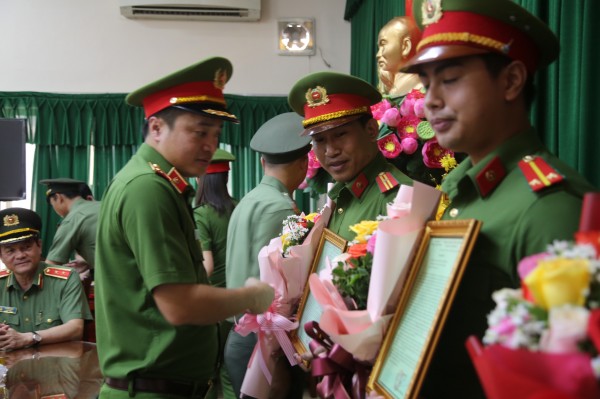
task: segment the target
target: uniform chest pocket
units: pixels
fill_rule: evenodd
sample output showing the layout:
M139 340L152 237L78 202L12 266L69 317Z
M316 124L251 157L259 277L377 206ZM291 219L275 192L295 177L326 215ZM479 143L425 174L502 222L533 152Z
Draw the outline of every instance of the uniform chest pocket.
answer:
M57 326L62 324L59 314L56 312L45 312L41 311L36 313L34 323L37 329L46 329L52 327Z
M0 322L4 324L6 324L14 328L14 327L19 326L21 324L19 315L17 314L6 313L2 312L1 314L0 312Z

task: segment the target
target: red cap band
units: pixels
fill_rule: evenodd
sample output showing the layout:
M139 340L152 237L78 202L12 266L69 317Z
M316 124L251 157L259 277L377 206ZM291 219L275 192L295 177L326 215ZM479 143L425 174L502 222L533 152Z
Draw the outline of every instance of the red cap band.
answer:
M179 104L192 103L215 103L225 105L226 103L221 89L215 87L214 82L204 81L199 82L190 82L168 88L151 94L144 98L143 103L146 118L168 107Z
M430 47L449 45L463 45L485 49L505 55L512 59L522 61L530 72L535 71L540 57L535 44L523 31L496 19L483 15L470 12L454 11L446 11L438 22L426 26L422 38L417 47L418 52Z
M219 162L215 163L211 163L206 169L206 174L212 174L217 173L226 172L230 170L229 163L230 162Z

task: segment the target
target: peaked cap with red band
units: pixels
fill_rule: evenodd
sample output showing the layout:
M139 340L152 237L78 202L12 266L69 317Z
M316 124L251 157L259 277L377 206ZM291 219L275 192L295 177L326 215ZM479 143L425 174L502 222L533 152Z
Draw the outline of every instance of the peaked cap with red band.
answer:
M419 27L423 32L422 38L417 47L417 54L407 62L401 71L409 73L417 73L419 65L441 60L486 53L496 53L504 55L511 59L522 61L531 75L540 68L548 65L558 57L559 49L558 39L545 23L511 0L413 0L413 15Z
M352 121L363 115L371 115L370 106L381 101L381 94L374 87L364 80L350 75L334 72L319 72L308 75L296 82L288 96L288 103L295 112L304 117L303 124L305 130L300 134L305 135L311 135L343 125Z
M236 160L234 155L224 150L219 148L214 154L209 165L206 170L205 174L212 174L217 173L226 172L230 170L229 163Z
M232 75L232 65L229 60L221 57L212 57L204 60L168 75L129 94L126 98L126 102L131 105L143 107L147 118L166 108L173 107L211 117L239 123L237 117L227 111L223 90L225 85Z

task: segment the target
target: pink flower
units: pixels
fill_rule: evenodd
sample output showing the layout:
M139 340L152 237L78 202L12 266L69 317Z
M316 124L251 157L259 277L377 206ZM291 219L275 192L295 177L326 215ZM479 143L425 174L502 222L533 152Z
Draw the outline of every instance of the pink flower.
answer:
M420 119L413 115L414 116L410 116L402 117L399 122L397 126L397 131L400 138L403 139L407 137L411 137L418 140L417 127L421 121Z
M409 137L405 138L401 140L402 149L405 153L409 155L414 153L418 148L418 142L415 138Z
M525 279L525 278L531 271L537 267L539 260L544 259L550 255L547 253L539 253L537 254L531 255L524 258L519 262L518 267L518 273L521 280Z
M388 126L395 127L397 126L401 116L397 108L391 108L387 110L386 110L380 120L383 123L387 124Z
M576 353L580 352L578 344L586 338L587 326L589 318L589 310L582 307L566 305L565 306L550 308L548 321L549 327L542 335L540 341L540 350L545 352L554 353Z
M390 134L378 140L378 147L381 152L386 158L391 159L397 157L401 153L403 148L398 140L397 136L394 134Z
M424 105L425 101L423 97L422 99L415 100L414 107L414 112L417 117L423 119L425 118Z
M392 107L391 103L387 100L385 99L380 102L371 106L371 111L375 119L380 120L385 112L386 111Z
M436 139L432 139L427 141L423 147L422 152L423 157L423 161L426 166L430 168L442 168L441 159L446 155L453 155L453 152L443 148L438 143Z
M367 248L366 246L367 252L372 253L373 255L376 243L377 230L371 236L368 241L367 244Z
M402 116L407 117L412 116L416 116L414 110L415 100L410 98L407 96L402 103L400 107L400 112Z

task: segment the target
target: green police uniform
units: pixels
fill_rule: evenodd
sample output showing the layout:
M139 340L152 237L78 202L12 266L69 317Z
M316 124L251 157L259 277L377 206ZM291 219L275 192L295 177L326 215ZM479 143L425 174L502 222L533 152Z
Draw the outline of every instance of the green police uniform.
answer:
M94 266L94 256L96 241L96 231L98 215L100 208L100 202L96 201L87 201L78 197L73 203L68 213L59 226L53 239L52 245L46 259L59 263L67 263L75 250L80 255L81 255L92 269Z
M98 226L98 243L95 293L96 297L97 337L99 359L103 375L116 378L124 378L136 375L146 378L150 377L199 382L206 382L212 378L218 352L217 325L199 326L173 326L165 320L152 298L152 290L160 285L183 283L208 283L199 245L195 237L195 227L189 202L193 190L185 185L182 193L149 164L155 164L162 171L169 171L172 167L155 149L143 143L137 153L115 177L104 196Z
M485 397L465 348L466 338L471 335L482 337L487 326L486 316L494 307L492 292L505 287L518 288L517 264L523 257L544 251L547 245L556 239L571 239L578 226L583 193L595 190L574 170L549 153L531 129L513 136L492 150L473 166L470 156L448 175L442 184L442 190L448 195L450 202L443 215L443 220L478 219L483 223L429 367L420 395L424 398L454 397L475 398ZM522 62L531 77L539 68L555 60L559 50L558 40L544 23L513 2L506 0L473 1L469 0L416 0L413 4L413 14L423 33L422 39L417 46L417 53L404 67L404 72L419 72L420 67L433 62L488 53L499 54L511 60Z
M339 182L335 184L328 194L336 205L328 226L329 229L347 240L353 240L355 235L349 227L364 220L375 220L378 215L387 215L387 204L393 201L399 189L399 184L412 185L412 180L387 161L379 153L372 162L354 179L345 183Z
M248 277L260 278L258 259L260 249L281 233L284 219L299 212L289 193L289 189L280 181L274 177L265 175L258 186L244 196L233 212L229 225L227 239L227 253L226 280L228 288L242 287ZM252 149L261 153L264 159L270 163L279 164L291 162L307 154L310 149L310 138L298 135L302 130L301 118L294 113L286 113L277 116L263 124L254 136L250 144ZM244 337L231 330L227 340L225 351L225 364L229 372L236 397L239 397L241 387L247 366L256 342L255 333Z
M51 266L41 262L38 267L33 279L33 284L27 292L23 292L12 273L7 270L0 272L0 322L10 325L14 329L19 332L32 332L46 329L60 325L74 319L93 320L78 275L72 268Z
M143 144L122 170L112 180L103 197L98 224L95 282L98 356L105 383L101 390L100 398L130 398L129 391L138 398L200 397L204 395L209 381L213 378L219 352L217 325L172 325L163 317L153 297L153 290L159 286L170 284L209 284L202 262L201 249L197 238L191 203L194 191L183 176L156 150L149 145ZM129 94L125 100L131 105L143 107L147 119L168 108L174 108L208 117L237 122L237 117L227 112L225 99L222 91L232 72L232 64L226 58L214 57L199 62L156 81Z

